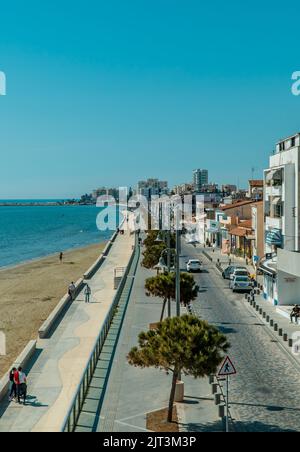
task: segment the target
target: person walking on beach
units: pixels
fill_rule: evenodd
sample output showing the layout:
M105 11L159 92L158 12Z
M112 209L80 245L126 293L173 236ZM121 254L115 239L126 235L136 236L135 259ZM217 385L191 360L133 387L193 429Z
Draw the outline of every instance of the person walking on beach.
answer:
M91 289L89 285L87 284L86 283L85 292L84 290L85 298L85 303L90 303Z
M15 372L17 372L17 370L15 367L10 371L9 375L10 387L9 399L10 403L14 398L16 401L17 397L17 386L15 382L14 377Z
M61 264L63 260L63 252L60 252L59 258L60 262Z
M27 379L26 375L23 371L22 367L19 367L18 370L19 377L18 396L18 402L20 405L21 401L21 397L23 397L23 404L26 405L27 389Z
M73 301L75 300L76 288L74 284L74 282L70 282L72 283L69 285L68 293L71 298L72 302Z

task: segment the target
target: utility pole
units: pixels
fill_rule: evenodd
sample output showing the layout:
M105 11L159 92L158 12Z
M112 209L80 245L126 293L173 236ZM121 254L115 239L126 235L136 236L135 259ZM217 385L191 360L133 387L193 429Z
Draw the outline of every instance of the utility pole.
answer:
M180 316L180 266L180 231L177 225L176 232L176 316Z
M171 267L171 232L169 228L167 231L167 250L168 248L167 261L168 272L170 275ZM168 303L168 316L170 319L171 315L171 301L169 298Z
M227 375L226 378L226 432L229 432L229 375Z

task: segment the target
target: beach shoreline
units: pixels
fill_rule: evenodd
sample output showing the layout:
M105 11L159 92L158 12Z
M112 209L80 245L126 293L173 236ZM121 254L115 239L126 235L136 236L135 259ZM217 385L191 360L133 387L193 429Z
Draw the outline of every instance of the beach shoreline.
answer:
M92 243L82 246L76 246L63 250L48 254L44 256L34 258L23 261L19 263L3 266L0 265L0 274L4 271L17 269L24 266L51 258L58 256L62 251L64 255L74 251L78 251L82 250L83 251L90 247L93 247L99 245L104 245L103 249L109 240L105 239L102 241L100 241L96 243ZM113 233L113 231L111 236L112 238Z
M0 356L0 377L6 372L29 341L37 338L39 329L43 323L65 294L71 281L77 281L102 253L107 243L106 241L64 251L63 263L59 259L59 252L10 267L0 268L0 331L4 332L6 337L7 356Z

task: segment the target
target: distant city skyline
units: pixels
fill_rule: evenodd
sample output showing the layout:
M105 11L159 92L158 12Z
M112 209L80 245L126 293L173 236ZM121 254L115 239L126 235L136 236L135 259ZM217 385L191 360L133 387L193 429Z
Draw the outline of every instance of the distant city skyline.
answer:
M28 4L17 0L1 5L0 71L6 75L6 95L0 97L0 140L1 154L0 177L0 198L73 198L100 185L113 186L133 185L140 179L155 177L169 182L170 186L190 182L193 169L199 167L209 169L209 180L221 184L233 184L245 187L254 166L256 178L261 178L276 141L299 131L300 98L291 94L292 74L300 68L300 50L298 44L298 3L294 0L286 4L265 5L256 0L250 6L234 0L230 4L217 0L212 4L191 0L186 3L175 0L154 0L150 3L136 0L130 2L91 0L88 5L78 2L71 7L67 0Z

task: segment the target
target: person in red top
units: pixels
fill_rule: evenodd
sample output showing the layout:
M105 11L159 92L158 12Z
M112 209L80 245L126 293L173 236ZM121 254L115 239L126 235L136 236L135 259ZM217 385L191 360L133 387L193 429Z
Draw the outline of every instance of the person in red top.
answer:
M17 369L16 368L13 375L14 379L14 383L17 385L18 385L20 384L19 379L19 373Z

